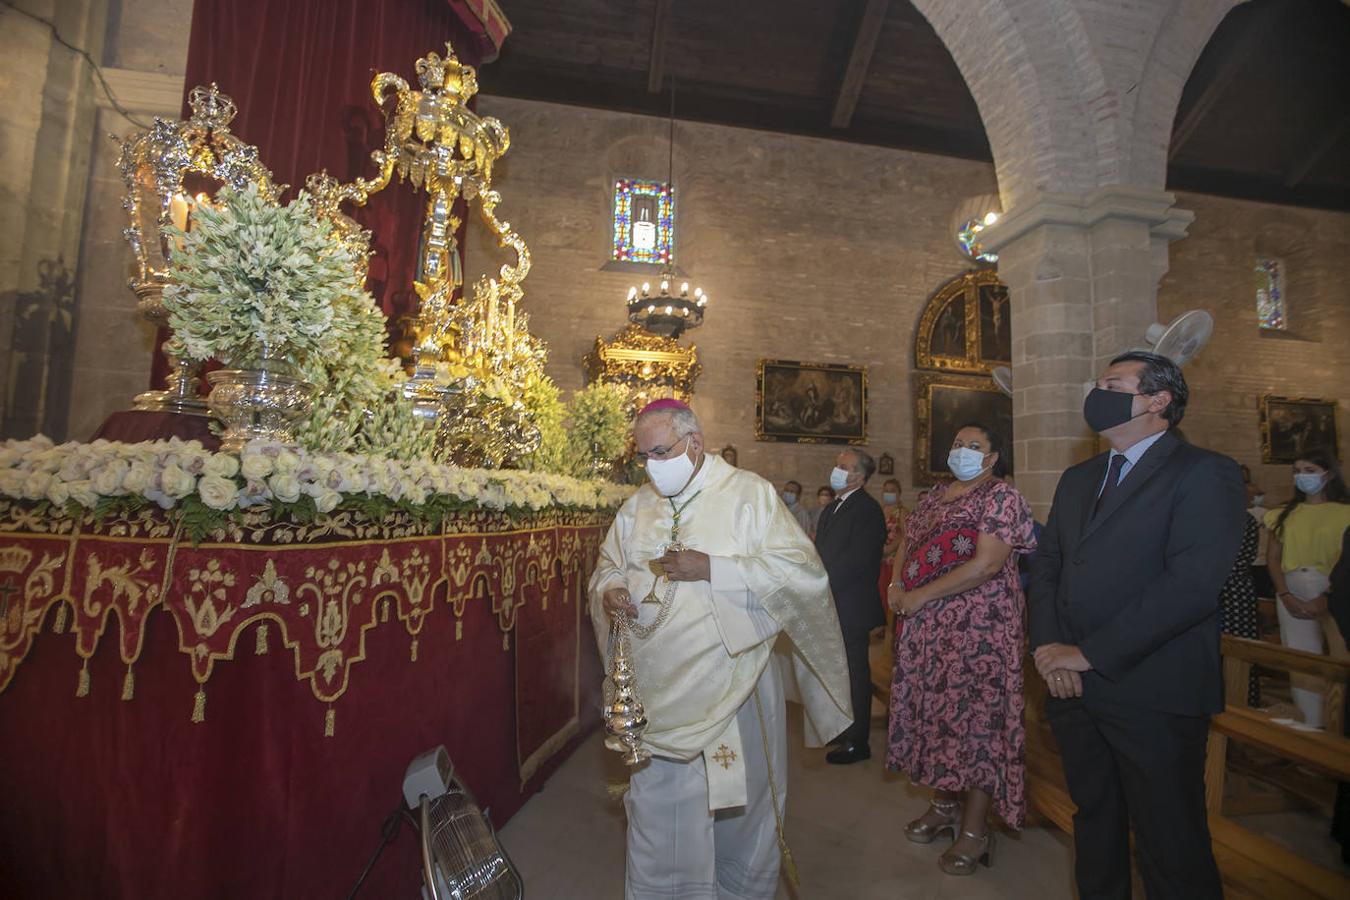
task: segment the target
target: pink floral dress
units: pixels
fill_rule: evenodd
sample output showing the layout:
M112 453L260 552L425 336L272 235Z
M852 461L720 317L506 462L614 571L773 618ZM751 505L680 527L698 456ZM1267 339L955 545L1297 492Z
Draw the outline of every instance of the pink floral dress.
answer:
M1021 829L1025 820L1025 744L1022 664L1025 651L1025 600L1018 580L1017 557L1034 549L1033 520L1024 497L999 479L991 479L950 503L943 501L949 487L942 484L928 492L905 522L906 543L900 578L910 590L944 575L973 558L979 534L991 535L1014 549L997 575L970 591L931 602L910 618L896 638L887 759L889 769L906 773L914 783L955 792L978 788L991 794L993 811L1009 826Z

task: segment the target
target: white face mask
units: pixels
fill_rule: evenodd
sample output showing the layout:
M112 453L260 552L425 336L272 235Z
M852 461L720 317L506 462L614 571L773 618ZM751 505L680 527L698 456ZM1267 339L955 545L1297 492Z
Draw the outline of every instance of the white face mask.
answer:
M950 451L947 462L948 468L958 480L964 482L972 480L980 475L984 470L984 454L977 450L970 448L963 447L961 448L954 448Z
M1252 507L1258 507L1262 506L1265 498L1265 494L1258 494L1253 496L1251 504Z
M659 493L665 496L672 496L680 492L688 483L696 468L687 453L692 434L685 439L685 451L674 457L665 460L649 458L646 463L648 476Z
M837 492L845 490L850 474L847 470L836 466L832 471L830 477L830 487Z
M1300 491L1306 495L1312 495L1318 493L1324 486L1325 481L1327 477L1325 474L1309 473L1296 473L1294 477L1295 486Z

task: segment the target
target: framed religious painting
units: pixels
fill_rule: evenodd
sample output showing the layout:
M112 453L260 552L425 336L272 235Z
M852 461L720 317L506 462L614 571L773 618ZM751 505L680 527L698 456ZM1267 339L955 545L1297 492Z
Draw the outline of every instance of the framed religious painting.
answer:
M914 444L915 459L914 478L916 486L930 486L951 476L945 463L957 430L968 423L977 422L1000 432L1010 453L1012 429L1012 400L997 387L990 378L949 373L919 372L915 374L915 396L916 424ZM1007 461L1011 473L1012 460Z
M1259 404L1263 462L1269 464L1292 463L1303 454L1317 450L1327 451L1334 459L1339 457L1335 399L1295 398L1266 395L1260 398Z
M925 306L916 331L915 346L915 364L918 369L989 374L997 366L1011 366L1011 313L1008 289L998 278L995 269L977 269L962 274L941 285Z
M864 444L867 438L867 368L859 366L774 360L760 360L758 364L756 420L756 440L801 443Z

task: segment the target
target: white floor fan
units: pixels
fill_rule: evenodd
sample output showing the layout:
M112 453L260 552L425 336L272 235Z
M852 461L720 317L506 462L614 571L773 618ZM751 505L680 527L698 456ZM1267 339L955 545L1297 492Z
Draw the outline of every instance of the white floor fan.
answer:
M1196 309L1185 312L1168 324L1154 323L1146 330L1144 338L1146 346L1139 348L1169 358L1179 366L1184 366L1198 354L1211 338L1215 320L1209 311ZM994 367L991 373L992 378L998 389L1010 397L1013 392L1013 378L1011 368L1004 366ZM1086 382L1084 388L1084 396L1095 386L1095 382Z
M416 758L409 766L404 781L404 796L409 808L418 812L421 839L424 900L519 900L523 895L523 885L520 875L501 845L486 813L480 809L468 788L458 778L443 745Z

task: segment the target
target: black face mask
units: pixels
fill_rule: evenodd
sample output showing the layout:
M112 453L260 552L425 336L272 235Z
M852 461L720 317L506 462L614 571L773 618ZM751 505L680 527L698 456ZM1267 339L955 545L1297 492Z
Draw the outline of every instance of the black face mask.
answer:
M1085 421L1094 432L1101 433L1130 421L1137 416L1132 414L1132 401L1134 397L1143 395L1094 388L1085 399L1083 413Z

